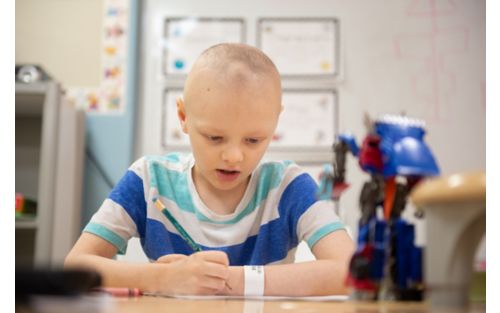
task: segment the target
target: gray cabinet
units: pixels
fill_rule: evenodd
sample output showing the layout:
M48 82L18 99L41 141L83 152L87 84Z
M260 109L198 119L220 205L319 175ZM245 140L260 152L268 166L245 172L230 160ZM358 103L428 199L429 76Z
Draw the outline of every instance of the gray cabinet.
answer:
M74 243L80 230L80 224L83 162L85 138L85 114L65 101L60 85L54 81L26 84L16 82L15 143L15 190L38 202L36 216L16 218L16 266L57 266L62 264L64 257Z

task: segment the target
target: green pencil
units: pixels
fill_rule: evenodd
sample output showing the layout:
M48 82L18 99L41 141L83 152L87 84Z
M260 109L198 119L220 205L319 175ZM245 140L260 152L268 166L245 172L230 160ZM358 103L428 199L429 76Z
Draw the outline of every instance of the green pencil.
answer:
M201 247L196 243L174 217L166 208L164 204L158 199L157 198L154 202L158 210L164 214L167 218L173 225L192 249L196 252L202 251Z

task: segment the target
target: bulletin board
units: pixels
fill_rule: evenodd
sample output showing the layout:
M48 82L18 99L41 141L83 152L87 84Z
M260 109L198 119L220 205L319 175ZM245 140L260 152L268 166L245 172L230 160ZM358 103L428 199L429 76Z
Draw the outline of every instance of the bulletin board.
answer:
M165 148L178 148L189 149L189 139L188 135L182 132L181 126L177 116L177 112L176 99L183 94L183 90L180 88L170 88L165 90L163 99L162 110L162 146Z
M338 99L336 90L312 90L284 89L282 97L283 110L274 136L270 146L270 150L303 151L330 151L337 131L338 107Z
M216 44L229 42L244 43L246 33L244 20L237 18L207 18L186 17L182 18L165 18L163 66L165 75L171 75L171 74L184 76L188 73L197 57L206 49Z
M338 74L339 58L339 21L335 18L262 18L258 20L257 31L257 46L261 49L274 61L282 76L334 76Z

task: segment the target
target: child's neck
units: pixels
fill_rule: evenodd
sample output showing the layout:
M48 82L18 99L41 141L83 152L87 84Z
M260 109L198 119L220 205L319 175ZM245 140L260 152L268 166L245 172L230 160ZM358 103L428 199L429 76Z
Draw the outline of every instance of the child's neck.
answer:
M200 194L201 199L208 208L215 213L221 215L229 215L235 212L236 208L240 202L242 197L234 197L233 195L221 196L210 193L208 193L205 195Z

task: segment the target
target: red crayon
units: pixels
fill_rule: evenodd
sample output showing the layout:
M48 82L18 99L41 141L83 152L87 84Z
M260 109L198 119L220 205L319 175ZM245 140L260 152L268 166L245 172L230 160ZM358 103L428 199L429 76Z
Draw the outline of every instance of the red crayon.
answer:
M137 297L142 295L142 292L137 288L130 288L110 287L107 287L103 288L98 288L97 290L101 292L107 293L115 297Z

